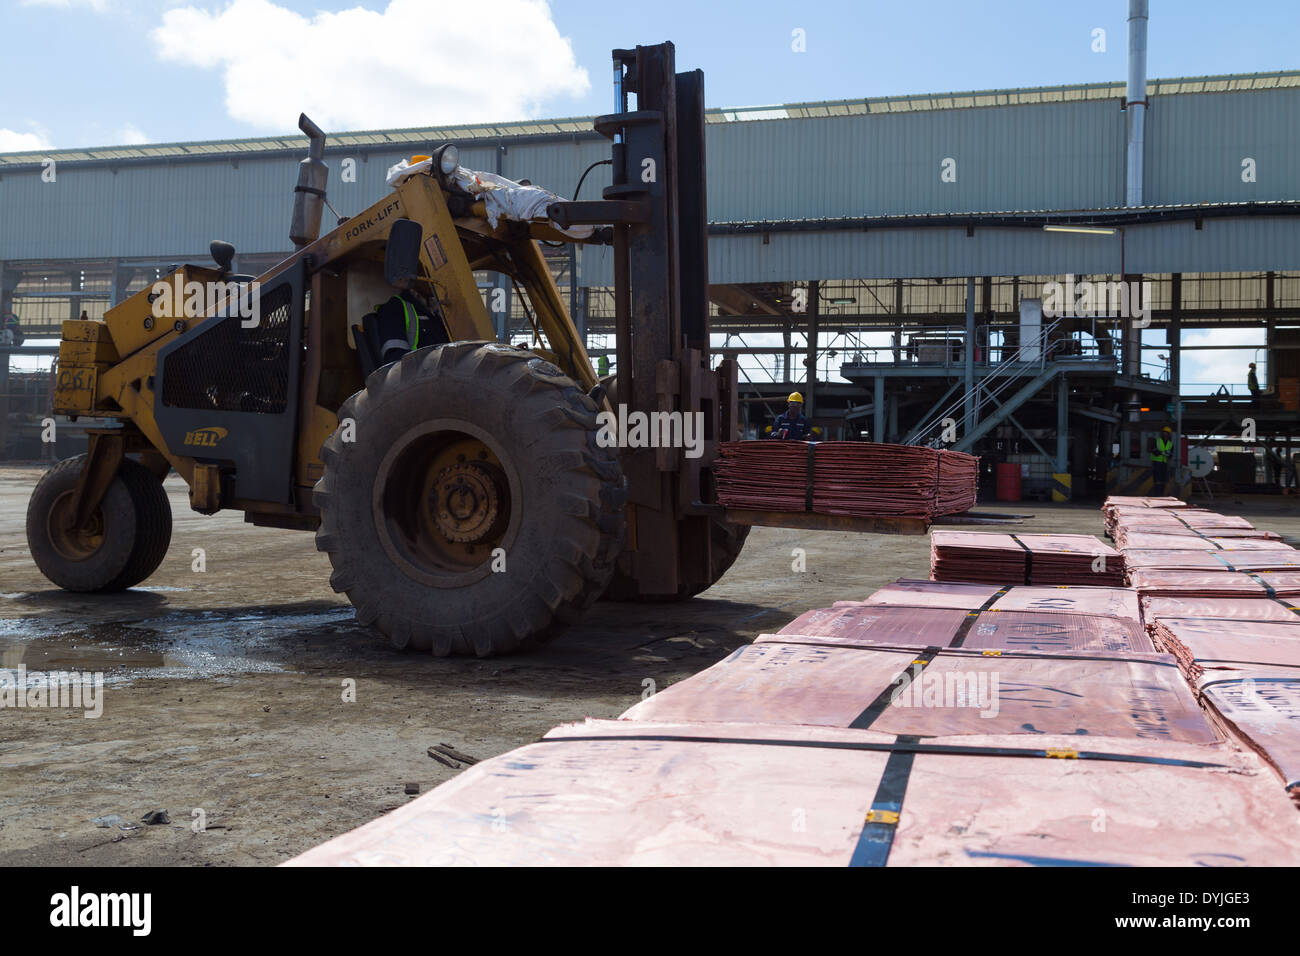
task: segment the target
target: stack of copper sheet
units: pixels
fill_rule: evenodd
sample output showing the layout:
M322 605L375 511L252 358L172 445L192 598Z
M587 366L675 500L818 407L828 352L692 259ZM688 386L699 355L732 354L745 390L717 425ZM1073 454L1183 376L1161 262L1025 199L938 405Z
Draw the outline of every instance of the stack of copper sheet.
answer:
M934 515L959 514L970 510L976 505L979 468L979 457L948 450L941 450L939 459L940 479Z
M1181 534L1174 534L1127 531L1121 528L1116 531L1114 539L1117 548L1122 554L1131 550L1194 550L1209 547L1218 547L1215 543L1206 538L1189 533Z
M1028 550L1009 534L937 529L931 532L931 579L939 581L985 582L995 584L1027 584Z
M1193 686L1199 691L1215 721L1259 752L1278 772L1288 790L1300 791L1300 666L1300 612L1292 612L1292 623L1205 619L1160 618L1153 629L1162 645L1173 653Z
M1124 553L1123 558L1126 569L1131 570L1140 568L1172 570L1239 571L1268 571L1294 569L1300 570L1300 551L1276 549L1235 551L1231 550L1180 550L1130 549Z
M1105 529L1121 552L1133 549L1192 550L1230 546L1223 541L1277 541L1279 536L1272 532L1257 529L1244 517L1223 515L1205 509L1186 507L1154 507L1136 506L1128 499L1111 497L1103 506ZM1192 539L1200 539L1200 543L1194 543Z
M1197 509L1171 512L1178 520L1191 530L1208 535L1226 531L1239 532L1256 530L1249 520L1243 517L1222 515L1209 511Z
M1258 532L1258 536L1232 536L1224 532L1206 536L1206 541L1218 548L1225 550L1294 550L1273 532Z
M1015 536L1030 552L1028 571L1029 583L1037 585L1085 583L1097 586L1123 586L1125 565L1119 553L1092 535L1076 534L1024 534Z
M1300 570L1264 571L1194 570L1169 571L1150 567L1138 567L1128 573L1128 582L1142 594L1169 597L1191 596L1202 597L1300 597Z
M1107 535L1113 538L1113 531L1120 515L1136 516L1143 515L1155 518L1163 511L1189 507L1177 498L1139 498L1120 496L1108 497L1102 507L1104 529Z
M1223 727L1254 749L1270 763L1281 778L1288 791L1300 799L1300 717L1300 667L1271 664L1266 666L1245 666L1205 671L1196 685L1210 712Z
M1013 588L992 604L992 609L1000 611L1049 611L1118 618L1137 623L1141 621L1138 595L1135 591L1125 588L1056 585Z
M1190 507L1187 503L1175 497L1169 496L1154 497L1150 496L1108 496L1102 508L1113 506L1120 507L1162 508L1183 508Z
M477 765L401 809L291 861L293 865L938 865L1193 865L1222 860L1254 865L1293 864L1300 856L1295 810L1257 755L1223 740L1218 728L1262 737L1274 717L1245 712L1239 703L1258 690L1225 671L1211 681L1208 652L1235 666L1236 649L1161 654L1144 637L1134 590L1090 587L1016 587L900 581L867 598L804 613L779 634L761 636L716 665L637 704L617 721L590 721L554 729L540 741ZM1300 750L1272 743L1262 750L1274 767L1300 767ZM1199 664L1207 717L1181 673ZM1268 700L1285 700L1288 692L1269 685ZM1261 659L1276 669L1285 650Z
M1143 618L1150 628L1164 618L1218 620L1234 622L1255 622L1300 625L1300 613L1291 610L1290 602L1265 598L1208 598L1191 595L1181 595L1176 597L1146 596L1142 598Z
M1056 610L1017 610L1015 600L1006 609L998 602L983 610L920 608L839 601L834 607L806 612L782 629L780 633L815 638L824 643L848 646L962 647L979 651L1086 652L1153 651L1153 645L1138 620Z
M532 866L895 866L1208 865L1293 865L1300 856L1300 832L1293 808L1253 754L1216 745L1167 739L1060 734L969 734L919 739L871 730L786 724L590 720L553 729L541 740L466 769L455 778L385 816L295 858L287 865Z
M991 609L997 611L1039 611L1102 616L1140 623L1142 619L1137 592L1126 588L1058 585L1052 586L997 587L983 584L902 579L879 588L863 602L836 602L834 608L851 607L860 604L897 606L917 608L959 608L965 610Z
M1125 566L1129 574L1138 569L1183 570L1198 570L1209 571L1234 569L1225 566L1215 555L1224 553L1214 549L1208 550L1200 549L1170 550L1155 548L1129 548L1124 553Z
M652 696L625 713L624 719L691 723L704 722L783 723L864 729L929 737L969 734L1019 734L1032 726L1034 733L1157 739L1212 745L1220 739L1203 715L1174 661L1166 654L1043 649L1006 650L995 656L975 647L943 648L919 662L915 647L831 642L807 635L764 635L704 672ZM900 687L900 674L912 679Z
M941 529L931 532L931 578L936 581L951 582L961 581L1016 584L1059 584L1085 582L1098 586L1124 586L1124 563L1119 553L1093 536L1078 534L1012 534L957 531Z
M1174 655L1189 679L1195 684L1207 670L1233 670L1245 665L1300 668L1300 617L1292 613L1292 622L1227 620L1203 618L1158 618L1152 628L1153 637L1161 649Z
M1212 598L1261 597L1267 596L1267 589L1258 579L1243 572L1234 572L1226 570L1167 570L1148 568L1136 568L1129 573L1130 585L1143 595L1160 596L1180 596L1185 595Z
M940 583L929 580L900 579L879 589L865 599L866 604L903 606L921 608L959 608L974 611L1006 590L999 585L972 583Z
M1300 606L1300 555L1271 532L1255 529L1247 519L1196 509L1172 510L1157 519L1126 506L1109 507L1106 520L1128 563L1130 584L1142 594L1146 624L1158 647L1172 653L1217 725L1261 754L1280 776L1288 789L1300 793Z
M865 516L894 516L927 518L966 511L975 505L978 458L958 452L921 447L859 442L742 441L723 443L714 467L719 503L729 508Z

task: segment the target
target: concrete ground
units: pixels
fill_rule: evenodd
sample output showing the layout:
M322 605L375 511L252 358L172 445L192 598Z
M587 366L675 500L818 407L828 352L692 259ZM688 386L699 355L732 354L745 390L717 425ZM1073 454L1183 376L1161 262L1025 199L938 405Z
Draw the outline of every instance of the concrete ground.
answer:
M497 660L445 659L396 653L381 636L355 626L347 600L329 590L329 564L307 533L250 527L237 512L206 517L189 512L184 485L174 475L167 483L175 520L170 554L144 587L108 597L73 595L52 588L31 563L24 534L25 505L40 468L0 467L0 668L105 672L103 716L87 720L79 710L0 710L0 865L275 864L405 803L407 783L426 791L459 772L426 755L438 743L481 760L534 740L559 722L616 716L643 696L700 671L759 633L774 631L807 609L865 596L886 581L928 577L928 538L755 528L734 568L705 595L677 605L598 604L582 623L539 652ZM1015 506L1034 515L1018 529L1101 534L1100 513L1092 504ZM1300 539L1300 509L1288 498L1208 502L1220 512L1247 514L1260 525ZM167 810L172 823L128 829L97 827L92 819L116 814L128 827L159 808ZM806 551L806 573L791 572L794 548ZM194 549L203 549L205 570L195 571ZM344 701L347 686L355 686L355 702Z

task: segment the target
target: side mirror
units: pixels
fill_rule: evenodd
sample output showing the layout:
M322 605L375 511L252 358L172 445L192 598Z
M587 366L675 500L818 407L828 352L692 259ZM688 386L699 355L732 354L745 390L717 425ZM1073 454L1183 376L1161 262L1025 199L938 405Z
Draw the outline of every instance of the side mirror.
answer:
M217 265L222 276L230 272L232 262L237 249L230 243L220 240L213 240L210 244L210 254Z
M403 287L419 275L419 257L422 239L422 228L420 224L408 219L397 219L391 226L386 246L384 268L385 280L394 287Z

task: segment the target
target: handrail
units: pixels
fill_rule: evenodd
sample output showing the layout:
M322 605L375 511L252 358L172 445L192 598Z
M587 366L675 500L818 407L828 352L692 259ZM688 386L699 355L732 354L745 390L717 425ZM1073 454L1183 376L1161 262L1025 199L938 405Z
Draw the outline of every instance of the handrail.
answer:
M1064 320L1059 318L1049 325L1043 327L1034 342L1019 344L1010 358L1005 359L987 375L972 385L963 395L925 424L910 434L905 444L934 446L938 439L932 435L945 419L951 418L968 403L979 404L978 396L982 390L990 400L996 400L1011 384L1020 380L1032 369L1042 372L1045 368L1048 354L1052 347L1051 336ZM1038 352L1037 360L1032 359L1026 362L1021 359L1022 353L1036 348ZM987 388L990 381L995 382L994 389ZM1003 372L1014 372L1014 374L999 375Z

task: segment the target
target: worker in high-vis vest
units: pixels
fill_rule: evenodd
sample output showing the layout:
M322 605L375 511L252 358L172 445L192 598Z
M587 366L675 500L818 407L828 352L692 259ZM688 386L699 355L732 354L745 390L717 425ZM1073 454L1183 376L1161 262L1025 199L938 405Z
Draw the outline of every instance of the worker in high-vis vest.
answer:
M419 318L413 305L400 295L394 295L385 302L375 307L374 312L377 318L380 341L379 350L381 365L400 359L402 355L419 347L420 333Z
M449 340L436 299L426 300L408 293L392 296L364 316L359 324L352 326L354 342L358 350L363 372L367 375L379 367L398 360L409 352L422 347L446 344Z
M1162 496L1165 492L1165 487L1168 480L1168 463L1174 447L1171 426L1164 426L1154 439L1154 447L1151 454L1153 481L1152 496Z

